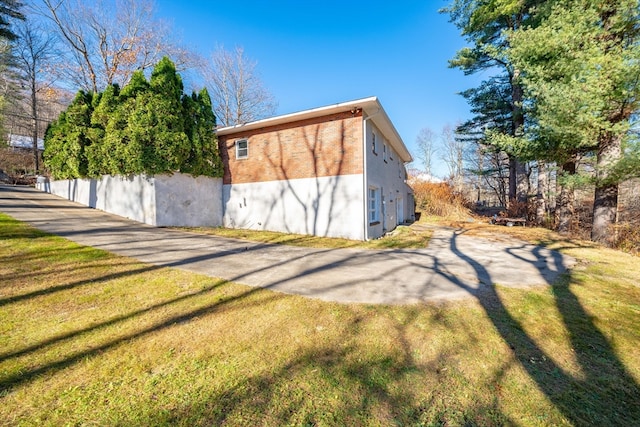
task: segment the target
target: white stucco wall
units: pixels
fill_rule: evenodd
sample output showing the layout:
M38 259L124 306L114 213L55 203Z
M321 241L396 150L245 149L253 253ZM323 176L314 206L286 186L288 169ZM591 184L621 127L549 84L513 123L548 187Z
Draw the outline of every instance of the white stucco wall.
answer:
M365 121L365 136L364 153L365 151L367 196L369 187L374 187L380 189L380 223L368 226L368 239L376 238L393 229L399 224L407 220L412 220L414 212L412 189L405 183L406 173L404 163L393 149L384 135L369 121ZM372 132L376 132L376 154L372 150ZM369 223L367 211L367 225ZM402 217L397 217L399 212Z
M363 174L354 174L328 177L312 178L240 184L223 185L224 214L223 225L230 228L242 228L355 239L364 240L363 213Z
M175 174L150 177L138 175L127 177L106 175L99 179L85 179L61 180L37 183L40 189L81 204L150 225L161 226L222 226L222 180L218 178L200 177L194 178L188 175Z
M222 179L202 176L194 178L189 175L175 174L170 176L166 175L155 176L156 212L156 226L171 226L176 225L197 227L202 226L218 227L222 225L223 206L222 201Z

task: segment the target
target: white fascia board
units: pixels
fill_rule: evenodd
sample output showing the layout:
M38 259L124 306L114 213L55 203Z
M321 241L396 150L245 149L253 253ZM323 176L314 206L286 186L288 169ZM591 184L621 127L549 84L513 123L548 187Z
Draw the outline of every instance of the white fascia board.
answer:
M392 122L384 109L378 99L374 97L373 102L363 107L365 115L364 118L370 117L370 119L381 132L398 154L403 162L410 163L413 159L407 148Z
M376 101L376 97L372 97L340 103L283 115L259 120L243 124L218 128L217 135L225 135L267 127L328 115L345 111L356 108L361 108L366 103Z
M401 158L406 163L412 161L412 157L390 119L376 96L330 105L274 117L259 120L243 124L218 128L217 135L221 136L251 131L257 129L289 123L333 114L356 109L362 109L364 113L364 118L370 116L375 125L384 135Z

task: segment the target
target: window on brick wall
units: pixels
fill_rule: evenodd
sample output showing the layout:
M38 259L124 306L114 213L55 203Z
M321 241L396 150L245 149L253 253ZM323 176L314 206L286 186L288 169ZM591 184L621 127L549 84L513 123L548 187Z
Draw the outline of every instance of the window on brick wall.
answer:
M369 223L371 224L378 223L380 219L380 190L375 187L369 187L369 198L368 205Z
M386 143L383 143L383 158L384 162L387 162L387 147Z
M248 140L244 139L240 140L237 140L235 144L236 148L236 159L244 159L248 157Z

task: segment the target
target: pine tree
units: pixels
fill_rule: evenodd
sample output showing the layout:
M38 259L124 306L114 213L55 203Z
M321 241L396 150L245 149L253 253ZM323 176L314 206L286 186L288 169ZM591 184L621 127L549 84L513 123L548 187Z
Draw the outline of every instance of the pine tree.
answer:
M481 71L498 70L501 91L508 95L507 102L508 110L505 109L502 115L507 114L509 126L505 128L502 124L495 124L488 120L484 130L491 130L491 135L503 135L519 138L522 134L525 122L523 111L523 94L520 82L520 70L511 63L508 57L509 41L504 35L507 30L517 30L527 23L532 9L541 0L488 0L480 2L473 0L454 0L451 6L442 10L450 15L451 21L459 27L472 46L460 50L450 62L450 66L459 68L467 74L473 74ZM504 148L509 158L509 201L525 201L527 196L528 178L524 164L518 159L516 150L506 145ZM482 102L484 98L476 95L480 116L484 115ZM482 84L497 84L497 80L489 80ZM492 144L490 138L485 138L485 143ZM479 92L487 92L482 88L478 88ZM486 121L481 116L477 121ZM465 128L459 130L464 132Z
M12 41L18 37L11 28L11 21L16 19L20 20L24 20L25 18L23 14L20 10L23 6L21 2L14 0L0 0L0 38Z
M542 157L566 164L568 170L575 169L575 158L580 154L595 151L597 155L595 200L592 239L610 245L615 235L610 228L616 222L618 183L615 172L617 163L623 158L623 146L629 135L631 117L638 110L639 94L638 77L640 70L638 0L607 1L581 0L565 0L547 3L537 12L537 26L511 33L510 37L511 49L509 58L523 70L523 82L530 109L529 115L534 125L529 127L527 138L523 140L524 147Z

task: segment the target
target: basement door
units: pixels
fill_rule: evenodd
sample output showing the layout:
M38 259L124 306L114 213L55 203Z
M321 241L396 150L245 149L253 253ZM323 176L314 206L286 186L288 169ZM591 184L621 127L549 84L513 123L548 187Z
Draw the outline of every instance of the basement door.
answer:
M404 209L403 198L401 197L397 197L396 200L396 206L397 224L402 224L404 221Z

